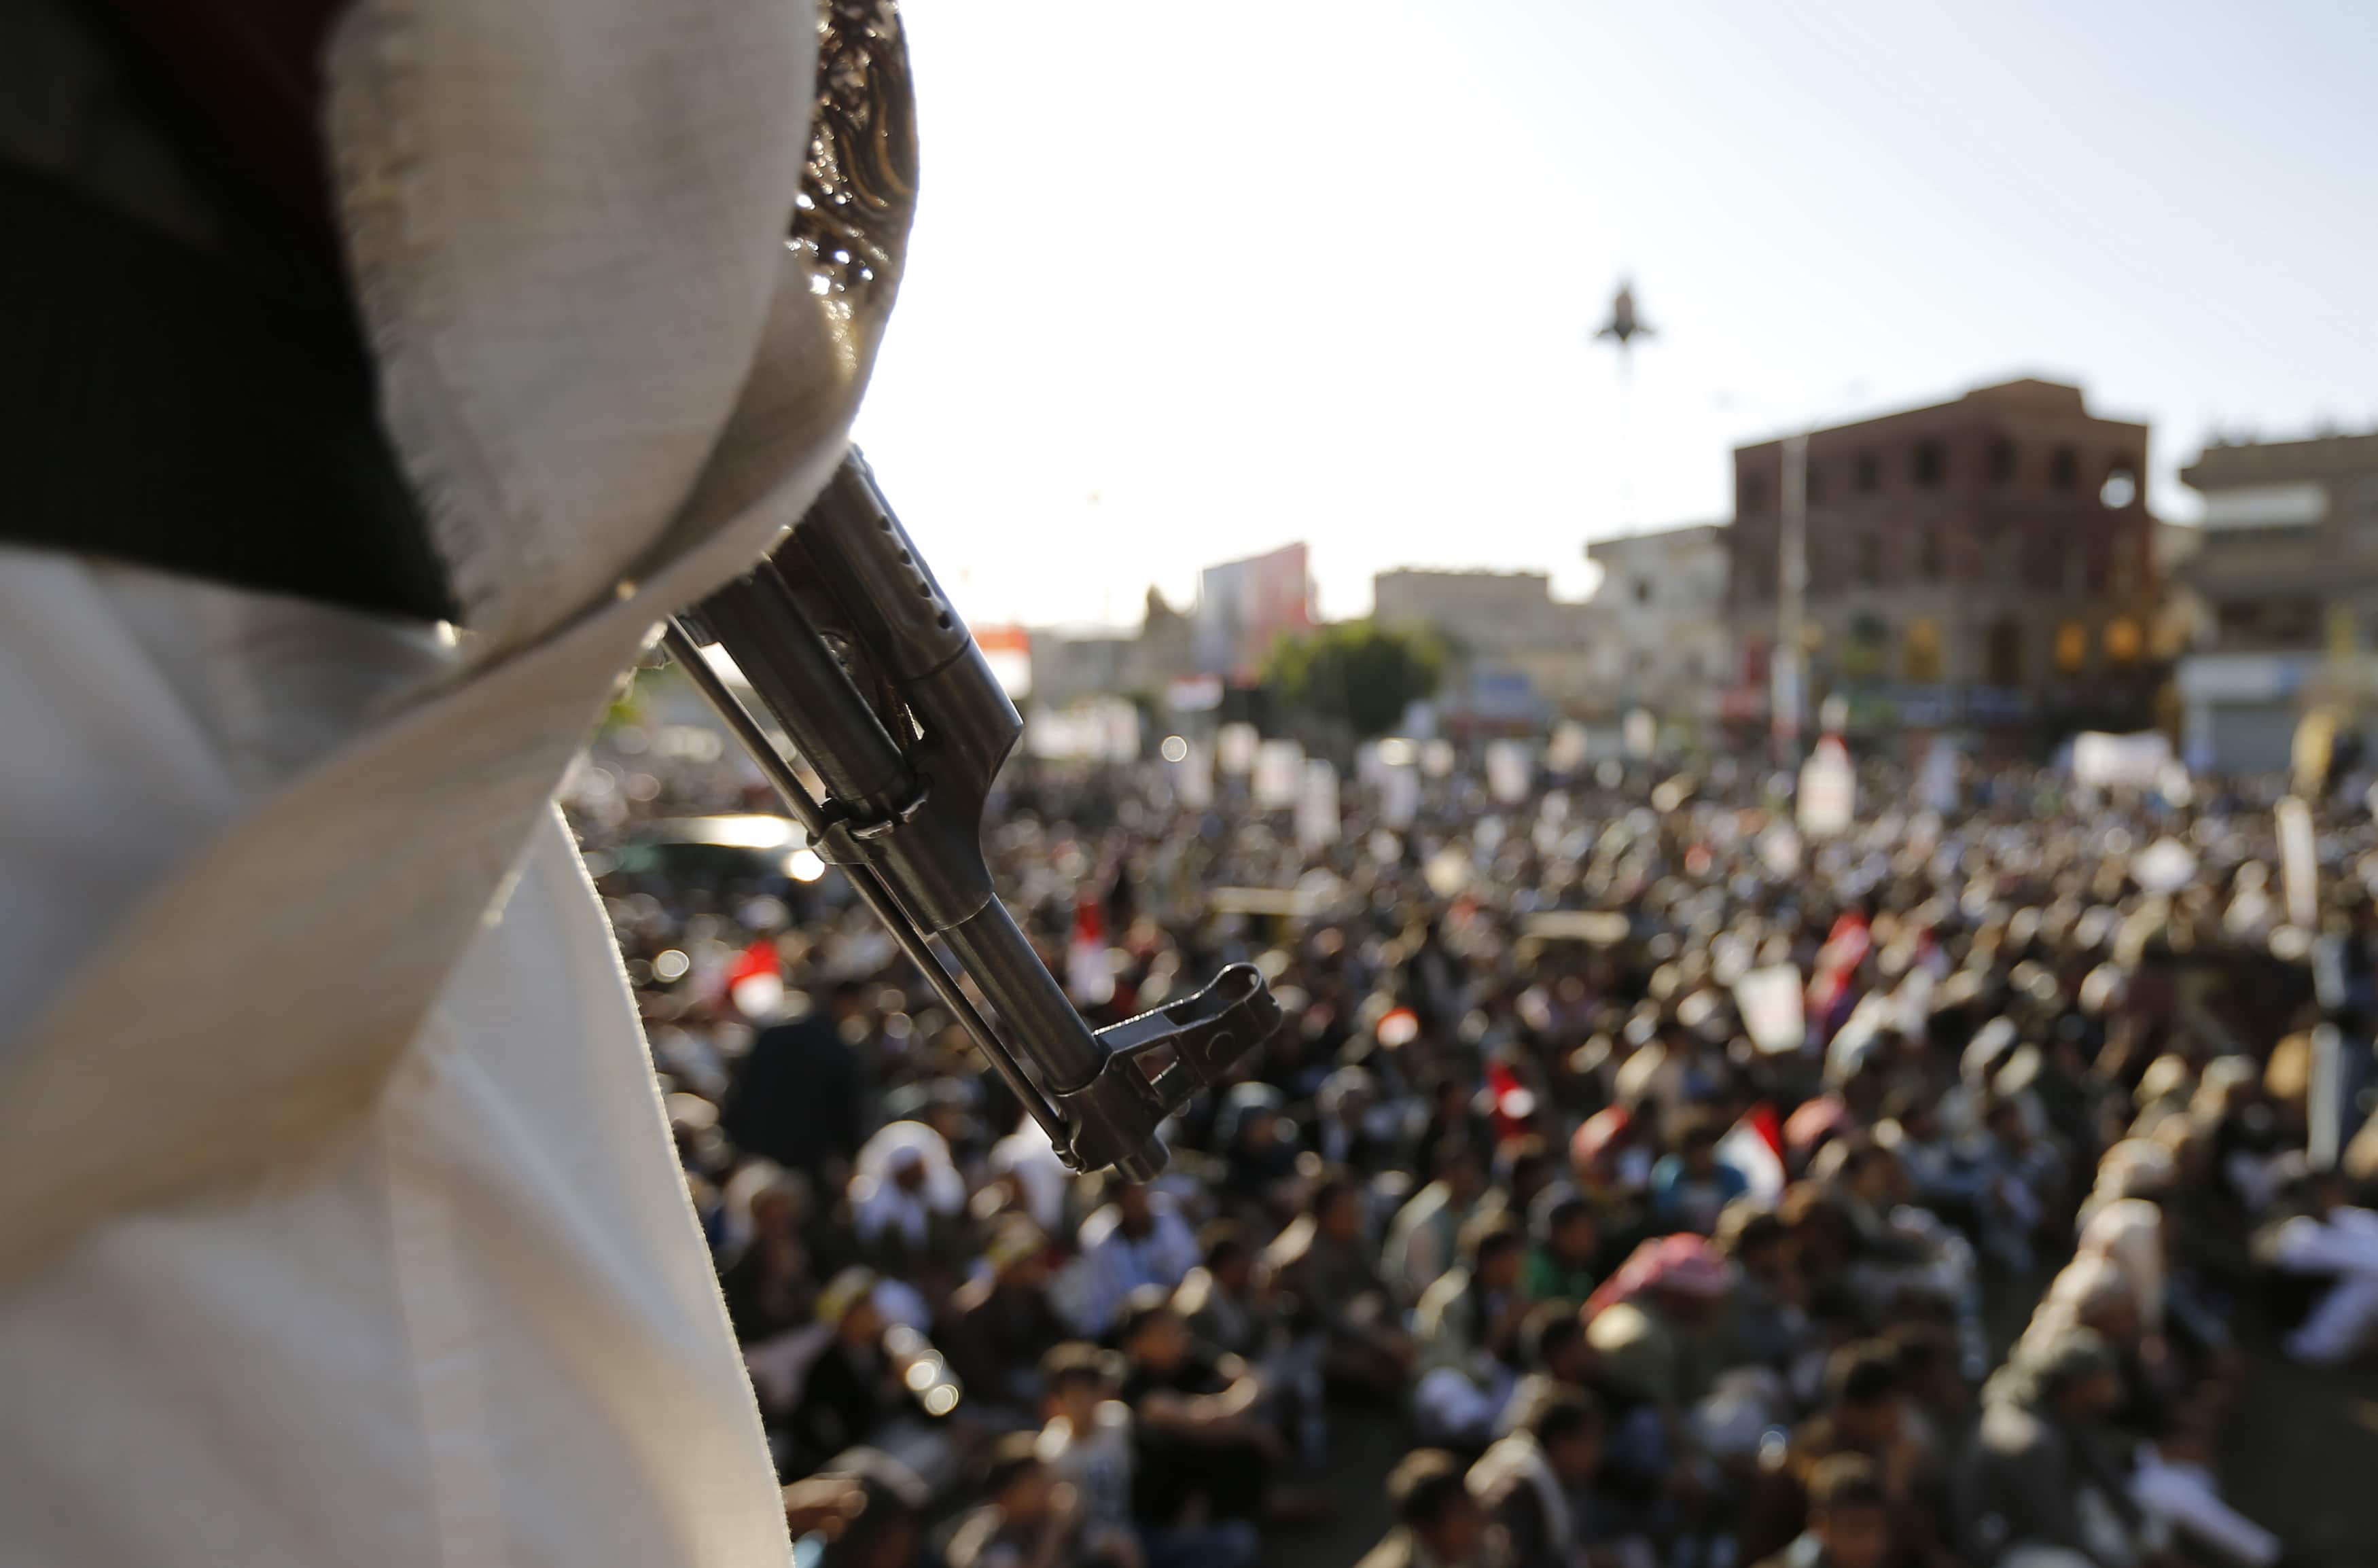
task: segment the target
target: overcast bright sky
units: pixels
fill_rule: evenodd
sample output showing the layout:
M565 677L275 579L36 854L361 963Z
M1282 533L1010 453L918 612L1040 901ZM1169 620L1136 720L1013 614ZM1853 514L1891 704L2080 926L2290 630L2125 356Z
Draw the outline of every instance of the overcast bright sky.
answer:
M1138 0L1032 7L996 0L907 0L923 143L924 186L903 294L859 430L885 487L971 621L1133 622L1151 581L1185 606L1200 566L1305 539L1327 615L1365 612L1374 571L1402 565L1549 568L1562 592L1582 592L1589 537L1726 515L1733 443L2031 373L2081 382L2097 411L2153 420L2153 500L2170 515L2194 515L2174 473L2213 428L2378 428L2377 5L2121 0L1700 4L1691 0L1275 0L1235 6ZM1661 336L1638 347L1631 421L1623 416L1612 350L1590 340L1622 274Z

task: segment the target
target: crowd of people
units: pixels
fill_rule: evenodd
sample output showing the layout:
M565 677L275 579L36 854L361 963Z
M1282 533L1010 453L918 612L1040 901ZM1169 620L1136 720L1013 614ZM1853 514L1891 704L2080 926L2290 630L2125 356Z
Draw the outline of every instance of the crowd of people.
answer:
M703 870L619 852L658 819L774 808L730 756L628 728L569 792L644 1012L687 1176L751 1369L803 1560L880 1568L1218 1568L1300 1560L1296 1530L1345 1505L1341 1456L1391 1430L1405 1456L1383 1478L1393 1523L1364 1568L2271 1568L2282 1543L2222 1497L2212 1440L2255 1356L2350 1359L2378 1330L2378 1216L2357 1205L2378 1153L2357 1131L2371 1018L2372 829L2358 800L2316 814L2313 927L2286 880L2267 794L2088 791L2048 771L1965 768L1953 812L1915 809L1904 775L1869 762L1856 823L1821 841L1796 832L1784 781L1746 765L1607 764L1503 801L1458 766L1390 822L1372 789L1350 786L1335 842L1315 843L1231 780L1201 808L1175 800L1161 769L1018 772L1004 782L987 840L1003 892L1094 1023L1124 1017L1251 960L1285 1006L1283 1028L1168 1129L1171 1166L1147 1185L1070 1173L887 940L818 867L758 856Z

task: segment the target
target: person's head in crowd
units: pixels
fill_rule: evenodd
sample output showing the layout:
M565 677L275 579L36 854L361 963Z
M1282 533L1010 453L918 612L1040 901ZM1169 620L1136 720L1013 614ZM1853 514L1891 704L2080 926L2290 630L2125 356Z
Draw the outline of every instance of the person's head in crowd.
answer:
M1005 1526L1027 1530L1044 1523L1051 1514L1059 1484L1053 1472L1039 1454L1037 1434L1014 1431L994 1442L983 1465L981 1487L985 1501L999 1509Z
M1564 1269L1582 1268L1591 1263L1601 1246L1601 1233L1591 1204L1580 1196L1566 1196L1541 1207L1542 1217L1538 1225L1539 1243Z
M1479 1152L1467 1137L1449 1137L1439 1143L1434 1157L1433 1179L1443 1183L1454 1203L1466 1206L1477 1201L1487 1190L1486 1171Z
M1112 1199L1118 1214L1117 1230L1132 1239L1145 1239L1155 1228L1154 1208L1150 1190L1144 1184L1129 1181L1117 1181L1112 1189Z
M1255 1255L1245 1227L1233 1221L1219 1221L1203 1227L1200 1238L1204 1266L1218 1288L1234 1298L1249 1290L1254 1279Z
M1335 1174L1324 1177L1312 1187L1307 1204L1316 1232L1333 1242L1345 1245L1362 1240L1363 1230L1363 1210L1361 1188L1349 1177Z
M1795 1246L1794 1234L1779 1214L1752 1198L1736 1199L1722 1211L1712 1239L1712 1248L1745 1275L1771 1287L1784 1287L1792 1272Z
M1159 1376L1169 1375L1186 1362L1195 1346L1191 1332L1171 1302L1169 1294L1160 1287L1143 1287L1127 1299L1119 1325L1115 1342L1129 1361Z
M2084 1422L2100 1418L2118 1407L2125 1397L2119 1360L2103 1337L2090 1328L2076 1326L2056 1332L2035 1348L2024 1347L2017 1351L2042 1404L2064 1419Z
M998 1222L985 1249L985 1259L1002 1290L1036 1291L1046 1285L1050 1276L1048 1239L1032 1220L1022 1215L1008 1215Z
M1873 1461L1859 1454L1836 1454L1814 1466L1808 1483L1808 1531L1822 1550L1824 1568L1880 1568L1893 1550L1888 1498L1880 1472Z
M1867 1452L1880 1452L1894 1442L1902 1430L1904 1416L1904 1385L1899 1349L1887 1340L1856 1342L1834 1352L1826 1366L1825 1385L1829 1414L1836 1434L1847 1445Z
M1521 1355L1529 1368L1562 1383L1582 1388L1592 1377L1599 1358L1588 1336L1576 1303L1556 1301L1539 1303L1531 1311L1523 1324L1520 1335Z
M1591 1484L1601 1466L1605 1424L1601 1408L1591 1394L1580 1389L1562 1388L1545 1392L1523 1416L1520 1425L1534 1437L1559 1482L1573 1490Z
M1084 1342L1069 1342L1054 1347L1039 1363L1043 1391L1043 1415L1047 1419L1063 1419L1074 1431L1087 1431L1095 1423L1099 1406L1112 1398L1119 1382L1114 1353Z
M825 1542L820 1568L909 1568L918 1559L925 1520L921 1504L903 1489L871 1476L858 1481L861 1496L856 1510Z
M1898 1195L1900 1169L1898 1160L1872 1137L1859 1135L1834 1139L1820 1151L1809 1166L1809 1179L1854 1201L1875 1208L1893 1203Z
M1714 1114L1706 1107L1696 1107L1679 1119L1674 1140L1674 1147L1688 1178L1696 1180L1706 1179L1714 1174L1718 1164L1717 1148L1723 1131Z
M1497 1210L1470 1220L1463 1227L1458 1247L1477 1287L1491 1292L1507 1291L1519 1284L1526 1259L1526 1233L1516 1218L1506 1211Z
M875 1297L880 1279L872 1270L853 1266L835 1275L819 1294L816 1309L817 1321L827 1326L839 1341L853 1347L872 1346L883 1340L886 1324Z
M1527 1213L1530 1205L1558 1178L1558 1165L1541 1138L1531 1136L1507 1143L1496 1155L1497 1182L1510 1208L1519 1213Z
M1455 1565L1471 1562L1485 1545L1487 1520L1483 1509L1467 1489L1463 1462L1451 1453L1434 1449L1414 1451L1399 1463L1387 1477L1387 1490L1393 1516L1437 1564Z
M1946 1324L1909 1320L1891 1325L1883 1335L1896 1349L1902 1385L1910 1400L1937 1416L1952 1417L1968 1406L1971 1394L1960 1370L1960 1357L1954 1331Z

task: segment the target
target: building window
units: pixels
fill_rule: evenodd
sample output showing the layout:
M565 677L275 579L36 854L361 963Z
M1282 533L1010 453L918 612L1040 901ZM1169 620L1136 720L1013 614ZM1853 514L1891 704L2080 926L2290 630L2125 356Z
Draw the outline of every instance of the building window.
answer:
M1856 542L1856 581L1860 586L1874 587L1880 584L1881 574L1881 554L1880 538L1871 534L1859 537Z
M1938 440L1927 440L1916 444L1914 453L1914 478L1919 486L1929 488L1937 487L1944 483L1946 475L1945 449Z
M1871 493L1880 486L1880 462L1872 452L1859 452L1853 461L1854 487L1859 494Z
M1914 683L1933 683L1943 679L1943 664L1940 634L1937 624L1929 618L1918 618L1910 624L1904 635L1903 663L1904 679Z
M1862 615L1851 620L1842 653L1842 667L1844 675L1856 678L1871 678L1884 676L1892 635L1887 625L1879 616Z
M1634 598L1639 604L1648 604L1651 601L1653 593L1653 581L1646 577L1637 579L1633 585Z
M2104 632L2103 644L2108 662L2117 665L2126 665L2136 663L2143 650L2143 634L2139 620L2128 616L2121 616L2109 622Z
M2055 449L2051 454L2049 468L2049 482L2055 489L2069 490L2074 487L2077 482L2079 468L2078 453L2071 446L2062 446Z
M1919 534L1918 548L1918 571L1926 582L1940 582L1943 576L1943 551L1940 531L1936 527L1928 527Z
M1987 476L1993 485L2003 485L2012 483L2016 473L2016 449L2010 439L2000 437L1992 440L1988 448L1986 467Z
M2023 640L2021 624L2013 616L2006 616L1994 622L1986 634L1983 662L1986 684L2003 688L2021 688L2024 680Z
M1804 468L1804 489L1806 500L1812 505L1821 501L1825 498L1825 471L1819 465L1810 461Z
M1738 509L1746 514L1765 511L1768 503L1767 487L1763 478L1756 474L1746 474L1740 479Z
M2053 655L2055 666L2060 673L2068 676L2080 674L2086 663L2089 640L2086 627L2078 620L2067 620L2060 624L2055 638Z
M2108 509L2121 509L2133 504L2138 498L2139 489L2135 469L2125 463L2118 462L2108 473L2100 489L2100 501Z
M2135 569L2138 554L2137 542L2128 535L2117 535L2110 544L2111 566L2110 591L2119 599L2129 599L2137 592L2139 573Z

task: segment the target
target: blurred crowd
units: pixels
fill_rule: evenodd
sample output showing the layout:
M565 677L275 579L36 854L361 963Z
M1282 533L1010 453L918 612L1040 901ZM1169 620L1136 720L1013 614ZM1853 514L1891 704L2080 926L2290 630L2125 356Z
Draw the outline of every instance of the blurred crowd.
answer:
M686 1173L750 1366L803 1561L884 1568L1221 1568L1303 1559L1295 1531L1346 1505L1345 1454L1393 1430L1401 1462L1361 1480L1394 1521L1364 1568L2126 1568L2132 1563L2270 1568L2282 1544L2222 1496L2213 1439L2255 1356L2350 1359L2378 1329L2378 1217L2360 1206L2378 1151L2359 1131L2369 1063L2375 834L2359 798L2313 811L2310 900L2289 882L2268 793L2089 791L2050 772L1964 769L1953 811L1917 810L1904 775L1868 764L1856 824L1819 842L1794 829L1786 781L1748 767L1606 763L1502 801L1458 765L1387 821L1376 791L1351 785L1335 841L1315 842L1226 778L1210 806L1181 806L1161 770L1012 771L988 835L999 882L1048 962L1101 1024L1184 993L1233 960L1258 964L1286 1008L1284 1027L1169 1129L1171 1166L1147 1186L1072 1174L835 875L794 856L636 852L660 823L775 808L734 757L630 730L581 767L569 794L646 1020Z

